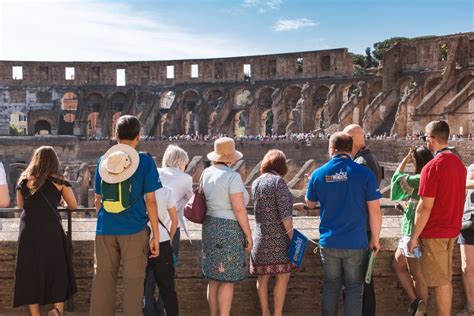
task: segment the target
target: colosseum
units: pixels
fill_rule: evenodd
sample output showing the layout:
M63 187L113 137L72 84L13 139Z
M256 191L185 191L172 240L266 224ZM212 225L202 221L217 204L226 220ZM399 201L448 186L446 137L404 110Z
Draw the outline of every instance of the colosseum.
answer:
M437 118L447 119L455 132L467 135L473 132L473 93L474 33L467 33L400 41L384 53L383 60L379 68L361 76L354 75L352 55L346 48L283 54L214 59L130 62L44 62L0 61L0 134L8 136L10 121L21 125L20 132L30 135L41 133L102 138L110 137L115 120L122 114L138 115L143 125L142 135L158 137L181 134L211 135L221 133L232 136L240 132L250 135L283 134L314 131L321 128L342 127L353 122L363 125L368 133L394 135L401 137L415 133L430 120Z

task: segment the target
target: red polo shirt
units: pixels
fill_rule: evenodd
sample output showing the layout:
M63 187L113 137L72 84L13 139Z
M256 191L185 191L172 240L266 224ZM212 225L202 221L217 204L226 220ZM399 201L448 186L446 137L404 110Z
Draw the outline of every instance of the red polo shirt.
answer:
M466 168L462 162L456 155L449 151L445 151L440 153L422 168L419 190L419 196L434 198L434 204L428 221L424 229L421 234L420 238L454 238L458 236L461 228L465 196L466 173L467 174Z

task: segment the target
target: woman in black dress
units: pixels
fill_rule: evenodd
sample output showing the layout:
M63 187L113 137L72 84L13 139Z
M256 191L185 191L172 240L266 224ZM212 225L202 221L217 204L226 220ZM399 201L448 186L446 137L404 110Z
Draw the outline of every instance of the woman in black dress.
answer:
M16 266L14 298L13 307L28 305L31 316L40 316L40 305L53 304L53 308L48 315L59 316L63 314L64 302L72 296L77 290L73 272L70 249L56 208L62 197L66 203L68 209L77 209L77 203L72 191L70 184L59 175L59 163L56 153L52 147L42 146L36 150L29 165L20 177L17 189L17 199L18 207L24 209L21 217Z

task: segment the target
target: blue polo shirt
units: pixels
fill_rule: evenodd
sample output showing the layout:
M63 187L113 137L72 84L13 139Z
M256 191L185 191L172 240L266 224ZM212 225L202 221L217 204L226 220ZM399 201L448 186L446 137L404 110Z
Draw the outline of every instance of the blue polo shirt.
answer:
M139 153L140 160L138 168L131 178L131 191L130 196L132 204L129 208L120 213L110 213L105 211L103 207L100 208L97 215L97 222L96 235L127 235L134 234L146 228L148 220L147 211L144 198L145 193L153 192L162 187L155 163L151 157L145 153ZM97 166L95 177L95 193L100 195L101 183L101 178L98 171L99 169ZM98 161L99 166L102 157Z
M367 226L368 214L366 208L366 202L380 199L381 195L374 175L367 167L357 164L347 155L342 154L335 156L328 162L313 172L308 183L306 198L314 202L319 201L321 206L320 238L321 247L344 249L368 249Z

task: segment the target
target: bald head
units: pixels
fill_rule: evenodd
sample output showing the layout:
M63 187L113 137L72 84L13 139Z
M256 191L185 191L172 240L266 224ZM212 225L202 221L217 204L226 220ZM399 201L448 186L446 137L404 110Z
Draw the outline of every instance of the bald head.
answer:
M358 152L361 148L365 147L365 133L361 126L360 126L356 124L350 124L344 128L343 132L347 133L352 136L353 140L353 149L352 153L353 155Z

